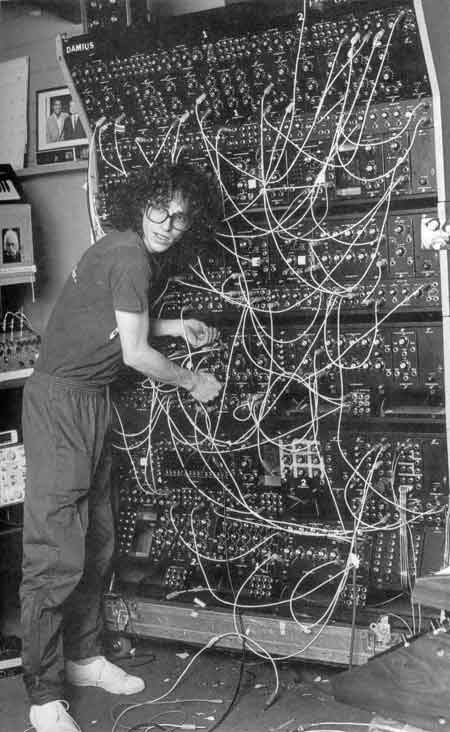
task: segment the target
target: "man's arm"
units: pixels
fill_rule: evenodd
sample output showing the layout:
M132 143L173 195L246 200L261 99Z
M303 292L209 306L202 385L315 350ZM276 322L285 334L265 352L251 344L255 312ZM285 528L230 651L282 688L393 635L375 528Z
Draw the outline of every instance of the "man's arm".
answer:
M216 328L208 325L197 319L190 318L188 319L155 319L150 321L150 331L153 336L165 336L182 337L195 347L200 347L212 343L218 336L218 332Z
M163 336L182 337L181 319L152 319L150 321L150 333L154 336L159 337Z
M194 372L180 367L148 344L148 335L150 322L148 312L138 313L132 313L116 310L115 314L122 350L123 359L125 364L153 379L185 388L199 401L206 402L215 398L220 391L221 385L212 374L205 372Z

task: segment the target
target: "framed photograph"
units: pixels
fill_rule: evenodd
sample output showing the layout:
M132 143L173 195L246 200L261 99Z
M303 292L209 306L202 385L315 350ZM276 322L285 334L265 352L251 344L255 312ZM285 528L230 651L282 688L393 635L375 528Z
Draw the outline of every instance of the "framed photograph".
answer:
M19 226L13 226L6 228L2 228L1 232L2 234L2 263L22 262L22 257L21 231Z
M22 282L34 282L36 269L34 262L31 215L31 206L27 203L9 203L0 205L0 285L14 284Z
M87 159L88 153L88 138L82 123L76 101L72 97L67 87L57 87L57 88L41 90L36 92L37 125L36 123L37 136L36 157L37 164L46 164Z

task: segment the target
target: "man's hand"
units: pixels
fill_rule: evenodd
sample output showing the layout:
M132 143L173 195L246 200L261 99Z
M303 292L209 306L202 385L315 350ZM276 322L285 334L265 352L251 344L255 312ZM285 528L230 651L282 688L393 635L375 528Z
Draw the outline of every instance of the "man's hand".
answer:
M189 390L193 397L199 401L204 403L212 401L217 397L221 390L223 385L216 379L214 375L208 372L199 370L201 371L193 372L194 380L194 386Z
M182 321L182 333L186 340L193 346L197 348L210 344L216 340L218 336L218 332L216 328L208 325L196 319L187 319Z

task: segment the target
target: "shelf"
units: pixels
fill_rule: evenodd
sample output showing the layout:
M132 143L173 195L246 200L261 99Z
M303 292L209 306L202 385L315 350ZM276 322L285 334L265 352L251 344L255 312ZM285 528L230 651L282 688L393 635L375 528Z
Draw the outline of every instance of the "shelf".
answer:
M22 657L18 656L6 658L2 658L0 655L0 678L7 672L16 669L20 669L22 662Z
M66 173L82 171L87 171L88 167L88 162L84 160L80 161L75 161L64 163L56 163L44 165L35 165L15 171L19 178L26 178L46 175L56 173Z
M24 381L33 373L33 368L26 368L22 369L0 372L0 389L10 387L21 386Z
M26 265L22 266L3 268L0 265L0 287L3 286L21 284L31 284L35 282L36 278L36 265Z

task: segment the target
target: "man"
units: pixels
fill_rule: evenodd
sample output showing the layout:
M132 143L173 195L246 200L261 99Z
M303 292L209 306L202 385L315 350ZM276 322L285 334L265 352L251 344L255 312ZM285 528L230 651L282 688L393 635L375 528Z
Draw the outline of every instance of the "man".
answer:
M208 179L190 166L178 164L152 169L118 193L118 204L113 206L112 222L120 230L113 230L87 250L68 279L49 320L34 373L25 385L23 401L23 431L27 468L27 482L24 506L22 608L24 682L31 702L30 720L37 732L75 732L78 728L64 705L64 679L76 685L95 685L112 693L131 694L144 690L143 679L129 675L103 657L101 643L101 600L113 551L113 521L108 482L110 458L106 436L110 416L109 387L124 363L152 379L177 386L191 393L201 403L216 398L222 386L211 373L187 371L166 358L152 345L155 338L162 335L183 336L196 348L211 343L217 335L216 330L197 320L151 320L148 304L180 255L192 250L213 223L216 202Z
M52 112L47 119L46 128L46 139L47 143L51 143L58 142L64 139L63 134L64 123L68 115L67 112L62 111L62 100L55 98L52 103Z
M75 103L72 99L69 104L69 113L64 121L62 139L66 140L81 139L86 137L81 121L77 112Z

